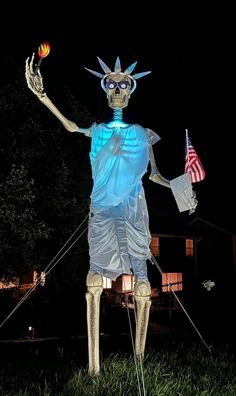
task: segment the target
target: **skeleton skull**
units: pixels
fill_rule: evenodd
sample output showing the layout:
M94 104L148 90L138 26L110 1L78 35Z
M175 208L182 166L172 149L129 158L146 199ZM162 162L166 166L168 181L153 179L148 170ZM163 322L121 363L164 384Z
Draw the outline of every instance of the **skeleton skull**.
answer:
M108 106L113 109L118 108L125 108L128 104L128 103L132 89L133 82L131 78L124 73L120 72L118 73L110 73L106 78L104 82L104 85L106 90L108 101Z
M98 60L105 74L104 75L99 72L86 68L84 68L88 71L101 79L101 87L107 94L109 108L110 107L113 109L119 108L122 109L127 106L130 96L135 90L137 85L136 80L152 72L149 71L138 73L131 75L137 63L136 61L128 67L123 73L121 70L121 65L119 57L117 57L114 68L114 73L98 56Z

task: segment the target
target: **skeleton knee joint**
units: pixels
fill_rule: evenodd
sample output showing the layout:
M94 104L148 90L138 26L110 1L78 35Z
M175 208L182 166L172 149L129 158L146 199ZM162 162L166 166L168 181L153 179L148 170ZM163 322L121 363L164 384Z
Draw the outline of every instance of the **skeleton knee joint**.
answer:
M86 283L87 287L89 292L93 294L97 293L97 291L103 289L103 277L101 274L89 271L87 276Z
M135 297L150 297L151 293L151 289L150 282L147 280L140 280L135 283L134 290Z

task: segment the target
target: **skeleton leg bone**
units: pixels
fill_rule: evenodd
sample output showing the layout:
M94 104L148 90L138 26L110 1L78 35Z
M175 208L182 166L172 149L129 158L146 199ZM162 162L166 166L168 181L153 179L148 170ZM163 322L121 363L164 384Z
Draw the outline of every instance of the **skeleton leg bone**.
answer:
M150 284L148 280L140 280L136 282L134 289L134 295L136 303L137 309L136 331L135 344L135 352L137 357L143 358L145 349L147 330L148 325L151 302L150 300L151 290Z
M100 297L103 290L103 279L102 275L94 272L89 271L86 282L87 286L86 301L87 299L87 319L88 341L89 367L88 372L90 376L95 376L99 374L100 368L99 345L99 334L100 312Z
M99 374L100 370L99 343L99 334L100 312L100 299L103 288L103 278L101 274L90 271L87 276L87 291L86 295L87 305L87 317L88 339L89 367L88 372L90 376L95 376ZM143 358L145 349L147 330L148 325L151 302L150 300L151 290L150 284L148 280L140 280L135 283L134 293L137 309L136 337L135 342L135 350L136 356Z

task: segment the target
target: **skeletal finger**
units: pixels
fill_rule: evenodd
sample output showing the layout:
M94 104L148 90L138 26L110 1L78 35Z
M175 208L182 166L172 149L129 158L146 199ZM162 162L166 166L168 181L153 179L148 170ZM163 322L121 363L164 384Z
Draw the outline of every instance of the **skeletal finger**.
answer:
M30 70L33 74L33 65L35 54L33 53L31 58L30 65Z

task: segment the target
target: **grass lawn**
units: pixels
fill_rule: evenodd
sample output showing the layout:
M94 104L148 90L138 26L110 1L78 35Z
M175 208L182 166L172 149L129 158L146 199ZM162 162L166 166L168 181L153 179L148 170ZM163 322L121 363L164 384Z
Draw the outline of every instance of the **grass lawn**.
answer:
M8 343L0 343L1 354L0 371L0 395L9 396L64 396L165 396L210 396L236 396L236 347L229 344L221 344L211 345L211 353L199 342L164 340L159 334L156 338L156 344L153 349L150 342L148 345L145 357L142 363L134 358L129 340L116 342L105 337L101 341L101 371L98 377L92 378L87 375L87 338L78 340L56 340L36 342ZM109 352L113 346L114 353ZM119 351L118 344L123 346ZM105 346L110 343L109 348Z

